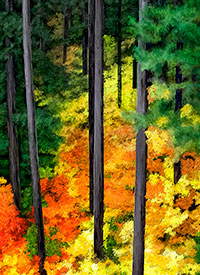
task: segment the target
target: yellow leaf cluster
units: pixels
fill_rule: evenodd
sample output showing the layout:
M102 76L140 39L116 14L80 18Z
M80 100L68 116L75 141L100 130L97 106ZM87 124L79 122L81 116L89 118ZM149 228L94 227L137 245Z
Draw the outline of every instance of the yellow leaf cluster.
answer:
M190 104L187 104L183 106L181 110L181 118L187 118L189 121L188 122L183 124L183 126L191 125L191 124L195 126L199 124L200 122L200 115L198 115Z
M162 131L156 127L150 126L147 131L145 131L147 138L147 142L150 146L150 143L152 147L155 152L157 152L158 156L163 150L163 147L167 145L170 146L171 144L171 142L170 137L168 132L163 130ZM165 121L165 117L163 117L163 121Z
M156 122L156 123L158 127L162 127L166 126L168 122L168 118L165 116L163 116L159 118Z
M8 182L7 181L4 177L0 177L0 186L3 185L4 185Z

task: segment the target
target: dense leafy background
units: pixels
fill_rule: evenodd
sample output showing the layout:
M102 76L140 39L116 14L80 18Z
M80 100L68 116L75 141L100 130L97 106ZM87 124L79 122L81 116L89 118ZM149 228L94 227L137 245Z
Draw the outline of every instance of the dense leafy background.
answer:
M85 3L73 2L73 16L67 41L68 51L66 64L62 65L63 23L63 11L66 7L64 1L50 1L42 2L42 18L39 13L40 9L39 3L32 2L33 60L37 124L41 181L41 186L47 256L45 266L48 274L101 274L120 275L131 274L132 265L133 221L135 178L135 134L138 129L145 126L148 139L147 190L145 249L145 274L168 275L200 275L200 226L199 222L200 196L199 182L200 178L199 135L200 114L198 109L199 103L198 85L199 47L199 1L190 0L177 7L172 6L170 0L164 8L152 6L145 13L145 18L139 26L134 18L136 9L134 1L123 1L122 80L122 107L120 111L117 106L117 57L116 2L106 0L105 43L105 77L104 118L105 142L105 204L104 227L104 257L100 262L93 253L93 219L89 212L88 116L88 103L87 76L82 76L81 59L81 42L84 25L81 21L81 10ZM21 15L21 3L16 0L17 7L16 14L10 15L1 11L0 18L0 106L0 212L0 274L38 274L39 259L37 255L36 232L33 215L28 149L23 66ZM16 55L15 62L17 85L17 112L14 118L17 126L20 143L20 158L23 205L23 217L21 217L14 204L8 173L8 149L6 119L5 64L7 50L4 46L5 36L13 37L15 33L13 45L9 50ZM143 68L152 70L154 79L152 87L148 89L149 112L146 117L135 115L136 105L136 89L132 89L132 72L133 62L132 51L136 34L153 46L144 52L134 48L135 55L142 64ZM174 114L174 97L176 86L174 82L175 66L180 63L185 80L182 86L184 93L183 107L178 114ZM181 156L182 176L177 185L173 183L173 164ZM176 50L177 39L183 41L185 47L180 51ZM163 78L163 68L166 68L167 61L167 82ZM43 50L39 48L41 38L43 42ZM193 74L195 79L191 81Z

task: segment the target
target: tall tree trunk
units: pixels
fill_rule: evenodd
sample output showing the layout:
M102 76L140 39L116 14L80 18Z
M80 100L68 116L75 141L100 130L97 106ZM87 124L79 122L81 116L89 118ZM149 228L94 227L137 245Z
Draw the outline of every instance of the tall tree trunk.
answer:
M68 8L66 8L64 16L64 31L63 36L64 40L63 51L63 63L64 65L67 59L67 45L66 41L68 32L69 24L68 25L70 14L70 9Z
M158 0L158 4L159 6L163 6L165 1L166 0Z
M176 89L175 100L175 107L174 111L177 112L179 112L182 107L182 89ZM176 184L179 180L181 176L181 161L179 160L178 162L174 163L174 183ZM181 70L180 65L177 65L176 68L176 74L175 76L176 84L181 84L182 82L182 74ZM183 48L183 44L182 42L178 42L177 45L177 49L181 49Z
M137 62L135 58L133 60L133 89L136 89L137 87Z
M103 254L102 248L103 242L103 223L104 201L104 153L103 114L103 39L104 17L104 11L103 0L95 0L95 75L94 98L94 160L94 251L97 255L98 258L101 258Z
M88 45L89 49L89 189L90 207L90 211L93 215L93 204L94 202L93 195L94 183L93 185L94 178L93 173L94 151L94 82L95 72L94 70L95 66L94 45L94 38L95 34L94 31L95 15L95 0L88 0L88 37L89 41Z
M146 140L145 129L141 129L137 134L136 139L136 168L135 191L135 198L134 221L134 231L133 254L133 266L132 275L144 275L144 245L145 223L145 209L146 203L145 199L146 191L146 179L147 147ZM141 66L142 65L138 64L137 93L137 112L142 114L146 114L148 106L147 95L147 88L150 83L148 83L148 78L149 76L147 71L141 71ZM143 16L141 14L148 2L144 0L139 0L139 22ZM137 44L141 48L145 48L144 44L140 39Z
M119 0L118 5L118 44L117 42L118 46L118 107L121 108L122 98L122 69L121 52L121 44L122 40L121 23L121 0Z
M70 27L73 27L74 25L73 15L72 2L70 5Z
M46 274L44 267L44 263L46 255L45 248L44 230L43 225L42 206L40 186L39 166L36 133L35 117L34 100L33 80L32 63L31 35L30 24L30 0L22 0L23 18L23 37L24 59L25 76L26 94L27 111L28 125L29 147L32 180L33 198L34 212L35 222L37 227L38 235L37 234L38 240L38 254L40 258L40 274Z
M137 87L137 62L135 58L133 58L133 89L136 89ZM136 37L135 39L134 44L136 46L138 46L138 42ZM136 17L137 23L139 19L139 12ZM136 2L137 8L139 11L139 5L138 1Z
M10 174L10 179L14 196L14 202L18 209L21 210L21 198L20 189L19 166L19 149L17 137L17 133L15 125L13 121L13 116L16 112L16 86L14 66L14 59L12 54L9 54L8 59L6 63L7 79L6 92L7 90L7 109L8 113L7 124L8 129L9 149ZM6 0L5 5L6 11L9 12L13 12L14 9L14 5L13 0ZM11 39L7 37L6 42L6 47L9 48L11 44Z
M87 16L87 2L83 8L82 13L82 19L84 26L83 34L82 45L82 63L83 75L86 75L87 73L87 57L88 41L88 30L87 25L88 25L87 21L88 23Z
M40 24L43 24L42 20L43 14L42 4L42 0L39 0L39 12ZM44 42L41 32L40 34L39 42L40 48L41 49L39 50L44 51Z

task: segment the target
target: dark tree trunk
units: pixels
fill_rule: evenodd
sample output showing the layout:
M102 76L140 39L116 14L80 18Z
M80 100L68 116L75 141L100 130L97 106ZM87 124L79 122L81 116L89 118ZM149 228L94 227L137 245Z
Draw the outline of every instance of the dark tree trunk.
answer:
M43 14L42 4L42 0L39 0L39 10L40 24L43 24L42 20ZM44 51L44 41L41 33L40 32L39 44L41 52L42 51Z
M118 5L118 44L118 63L118 107L121 108L122 98L122 69L121 52L121 44L122 40L121 25L121 0L119 0Z
M137 87L137 62L135 58L133 60L133 89L136 89Z
M135 200L134 223L134 234L133 257L133 275L143 275L144 269L144 245L145 223L145 208L146 202L145 204L146 184L146 166L147 146L146 141L145 130L141 128L137 134L136 139L136 172L135 195Z
M44 269L44 263L46 255L45 248L44 230L43 225L42 207L40 185L39 166L36 133L35 117L34 100L33 83L32 60L31 38L30 21L30 0L22 0L23 16L23 37L24 59L25 76L26 94L27 111L28 125L29 148L32 179L33 199L34 210L35 222L37 227L38 233L37 238L38 236L38 254L40 258L40 274L46 274L46 271Z
M147 147L146 140L145 129L141 129L137 134L136 139L136 168L135 191L135 199L134 222L134 231L133 254L133 268L132 275L144 275L144 245L145 223L145 209L146 203L145 199L146 191L146 179ZM138 64L137 93L137 112L142 114L146 114L148 106L147 95L147 88L150 83L148 83L149 72L145 71L141 72L141 66L142 65ZM141 13L148 1L139 0L139 20L141 20ZM138 40L138 47L144 48L145 46L141 40Z
M182 89L178 89L176 90L175 99L175 107L174 111L177 112L179 112L182 107ZM178 162L174 163L174 183L176 184L179 180L181 176L181 161L179 160ZM181 69L179 64L177 67L176 65L176 73L175 78L176 84L181 84L182 82L182 74ZM178 42L177 45L177 49L182 49L183 47L183 43Z
M72 4L70 7L70 27L73 27L74 25L73 17L73 13Z
M82 48L82 65L83 75L86 75L87 73L87 57L88 41L88 30L87 25L88 25L87 21L88 23L87 16L87 2L86 4L82 11L82 17L83 17L82 19L84 26L85 27L83 31Z
M133 58L133 89L136 89L137 87L137 62L135 58ZM136 39L134 43L136 47L137 45L138 47L138 43ZM137 20L138 22L138 17Z
M14 8L14 1L12 0L6 0L5 3L5 8L7 12L13 12Z
M89 42L88 40L89 52L89 189L90 207L90 211L93 215L93 205L94 201L93 199L93 195L94 183L93 185L94 178L93 174L94 150L94 78L95 72L94 70L95 66L94 45L94 33L95 13L94 15L95 9L95 0L88 0L88 34Z
M95 69L94 104L94 166L94 251L100 259L103 255L102 247L103 243L103 223L104 201L104 153L103 114L103 39L104 17L104 13L103 0L95 0Z
M64 16L64 31L63 36L64 40L63 51L63 63L64 65L67 59L67 45L66 41L68 32L69 25L70 9L71 8L66 8L66 10Z
M8 113L7 124L8 129L9 149L10 174L10 179L14 196L14 202L18 209L21 210L21 198L20 189L19 166L19 149L17 137L17 133L15 125L13 121L13 115L15 114L16 110L16 86L14 66L14 59L12 54L9 54L8 59L6 63L7 81L6 89L7 93L7 109ZM9 12L13 12L14 8L13 0L6 0L5 5L6 11ZM7 37L6 42L6 47L10 47L11 43L11 39Z
M136 89L137 87L137 62L135 58L133 58L133 89ZM136 38L135 37L134 46L138 46L138 42ZM139 3L138 1L136 2L137 8L139 11ZM138 13L136 19L138 23L139 17L139 13Z
M158 4L159 6L163 6L165 1L166 0L158 0Z

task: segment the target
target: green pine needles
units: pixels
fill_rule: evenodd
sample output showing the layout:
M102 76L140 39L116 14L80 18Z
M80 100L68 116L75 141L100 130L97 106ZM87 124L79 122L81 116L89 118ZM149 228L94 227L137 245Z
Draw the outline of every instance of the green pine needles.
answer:
M156 3L148 5L143 14L143 18L139 24L133 19L130 20L134 32L146 45L146 50L135 46L134 53L135 57L141 65L143 70L149 70L152 74L152 82L155 84L149 90L150 104L147 116L135 115L131 113L126 115L129 120L134 121L137 130L153 125L170 130L174 146L180 146L182 151L193 151L200 152L200 119L199 121L200 111L199 107L200 101L200 42L200 18L199 7L200 1L189 0L187 1L180 1L176 4L172 1L162 1L163 3ZM161 125L157 123L161 117L167 117L167 122ZM177 94L177 90L181 91L181 95L179 99Z

